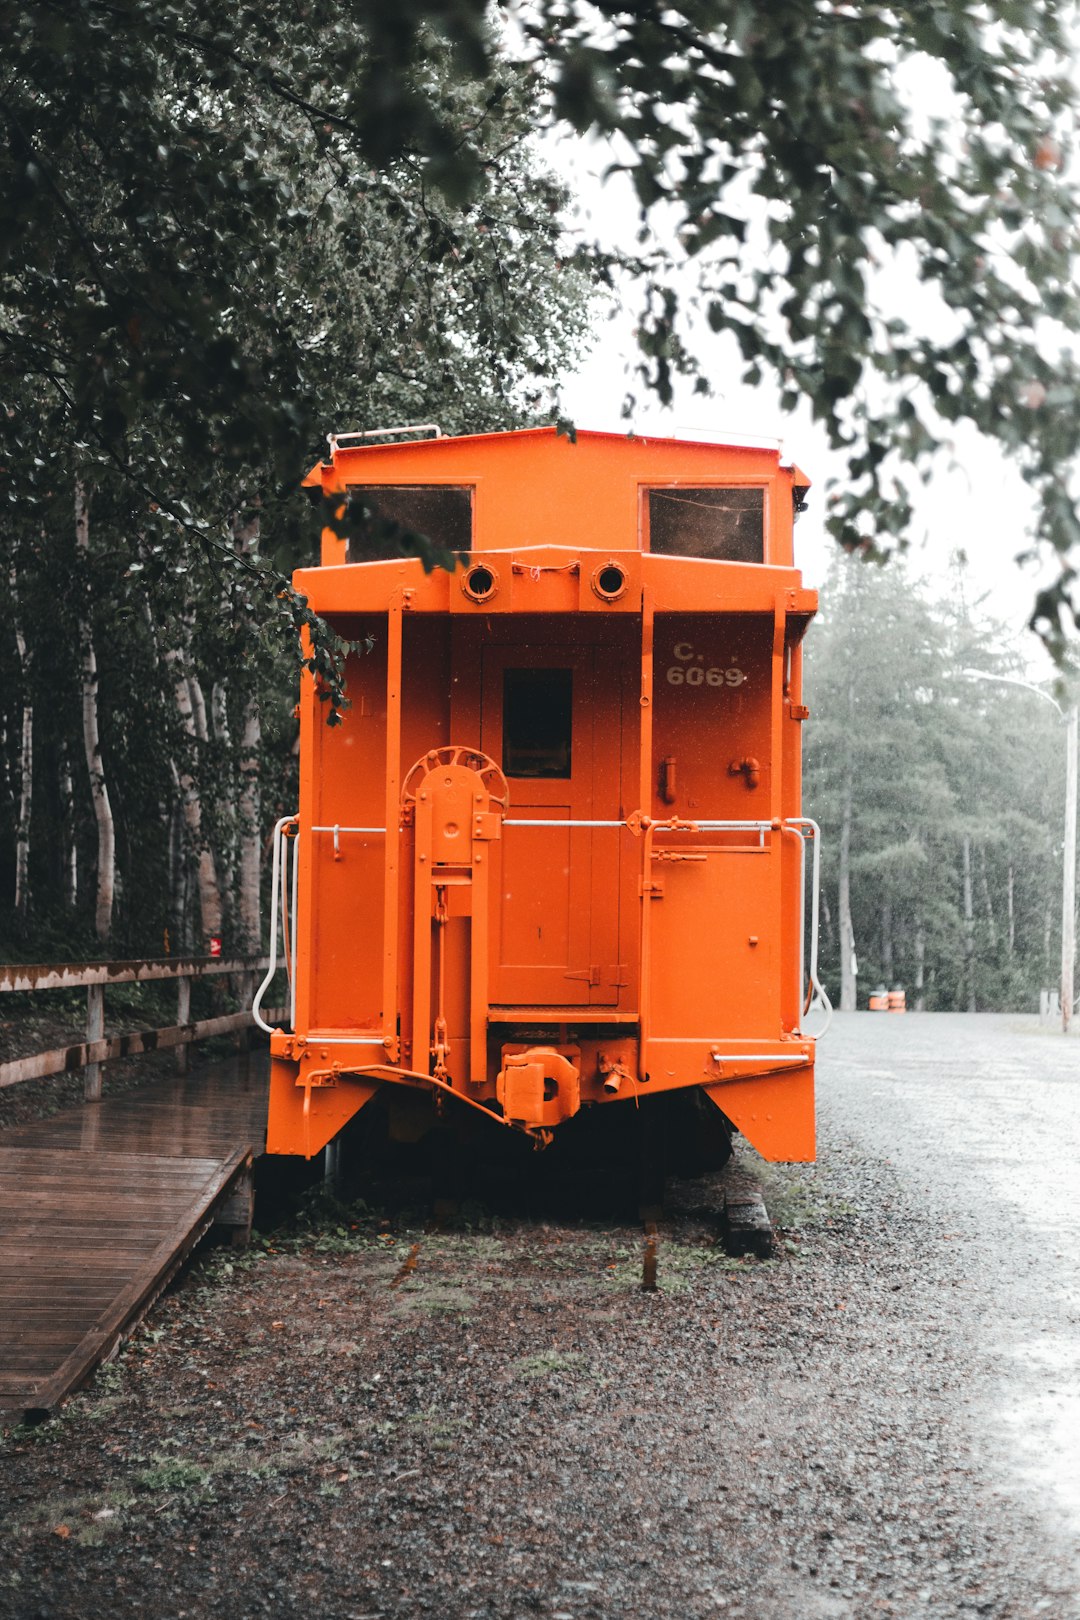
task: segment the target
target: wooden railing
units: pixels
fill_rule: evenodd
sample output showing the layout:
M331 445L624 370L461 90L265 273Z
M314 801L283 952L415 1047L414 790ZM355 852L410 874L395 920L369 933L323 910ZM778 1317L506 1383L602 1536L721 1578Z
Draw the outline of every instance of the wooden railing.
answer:
M185 1071L189 1043L254 1027L250 1008L256 974L266 970L268 957L231 959L203 957L182 959L170 958L72 964L0 964L0 992L36 992L83 987L87 989L86 1041L0 1063L0 1088L61 1073L85 1070L84 1095L89 1102L101 1097L101 1072L103 1063L146 1052L176 1047L178 1067ZM104 1033L104 999L106 987L113 985L175 979L177 986L177 1024L108 1037ZM190 1022L191 983L194 978L224 974L237 976L241 1011Z

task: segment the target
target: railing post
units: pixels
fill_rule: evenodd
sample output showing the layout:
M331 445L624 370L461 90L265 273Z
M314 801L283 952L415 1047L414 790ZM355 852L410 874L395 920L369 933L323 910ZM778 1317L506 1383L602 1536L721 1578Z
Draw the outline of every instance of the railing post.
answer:
M191 995L191 978L185 975L177 979L177 1024L181 1026L190 1023ZM189 1043L178 1045L176 1052L176 1066L179 1073L186 1074L188 1069Z
M90 984L87 988L87 1044L100 1041L104 1034L104 984ZM84 1075L84 1097L86 1101L99 1101L102 1093L102 1066L98 1061L86 1064Z

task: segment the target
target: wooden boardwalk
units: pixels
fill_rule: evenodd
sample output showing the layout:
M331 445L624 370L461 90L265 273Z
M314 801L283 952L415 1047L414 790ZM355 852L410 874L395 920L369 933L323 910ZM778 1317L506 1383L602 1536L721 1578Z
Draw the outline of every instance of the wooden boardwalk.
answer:
M246 1077L238 1065L217 1065L194 1076L162 1082L0 1133L0 1408L29 1412L55 1407L110 1352L127 1326L146 1310L192 1247L215 1220L243 1228L250 1214L250 1166L264 1148L267 1095L265 1065L253 1063Z

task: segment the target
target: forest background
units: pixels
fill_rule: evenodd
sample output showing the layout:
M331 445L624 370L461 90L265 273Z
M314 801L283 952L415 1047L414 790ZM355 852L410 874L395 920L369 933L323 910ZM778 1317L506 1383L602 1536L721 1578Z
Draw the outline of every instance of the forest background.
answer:
M1030 694L966 680L964 668L1015 674L1023 661L962 599L932 603L898 568L865 566L904 540L913 480L929 478L953 423L971 423L1010 451L1033 490L1042 540L1066 560L1034 607L1041 634L1061 655L1075 625L1068 554L1080 531L1067 474L1079 448L1076 200L1066 155L1077 117L1068 32L1052 0L945 1L931 8L712 0L685 10L637 5L600 17L584 0L525 8L501 37L475 0L372 4L361 27L346 0L328 0L315 28L302 7L215 8L206 1L0 0L0 106L5 134L0 193L0 544L10 603L0 644L0 950L10 958L62 958L258 947L268 827L295 803L294 677L298 628L314 632L313 660L336 702L339 649L285 584L292 567L312 559L320 518L301 503L295 478L320 455L319 430L422 419L473 432L557 419L559 381L583 350L600 295L639 299L640 384L664 402L681 372L708 396L668 271L676 252L699 266L698 318L728 342L732 374L751 387L773 376L783 411L806 399L848 471L827 501L828 527L860 561L837 564L810 647L807 801L826 829L825 963L838 979L840 889L848 893L862 983L902 981L926 1007L1027 1006L1055 974L1063 747L1051 710ZM535 130L553 123L615 140L642 210L638 252L610 254L570 236L565 192L538 157ZM923 331L891 287L882 311L880 266L893 256L938 303ZM948 93L929 121L904 98L903 67L913 62L939 70ZM436 564L420 536L397 537Z

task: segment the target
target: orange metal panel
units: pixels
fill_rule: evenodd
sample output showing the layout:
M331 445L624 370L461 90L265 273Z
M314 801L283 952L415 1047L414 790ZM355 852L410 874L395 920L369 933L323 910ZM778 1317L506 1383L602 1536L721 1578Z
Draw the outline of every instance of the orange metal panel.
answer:
M296 1083L296 1065L286 1060L272 1059L266 1152L270 1154L298 1155L309 1158L322 1149L372 1097L379 1088L377 1084L352 1079L333 1086L313 1088L309 1091Z
M712 1100L766 1160L776 1162L811 1162L816 1153L813 1077L813 1068L809 1065L791 1071L738 1080L705 1088Z
M738 849L700 839L666 851L673 859L653 861L654 877L662 877L663 893L649 903L652 920L651 1007L650 1038L691 1036L704 1031L716 1036L766 1039L781 1028L779 1012L781 945L778 897L779 837L768 836L764 848Z

